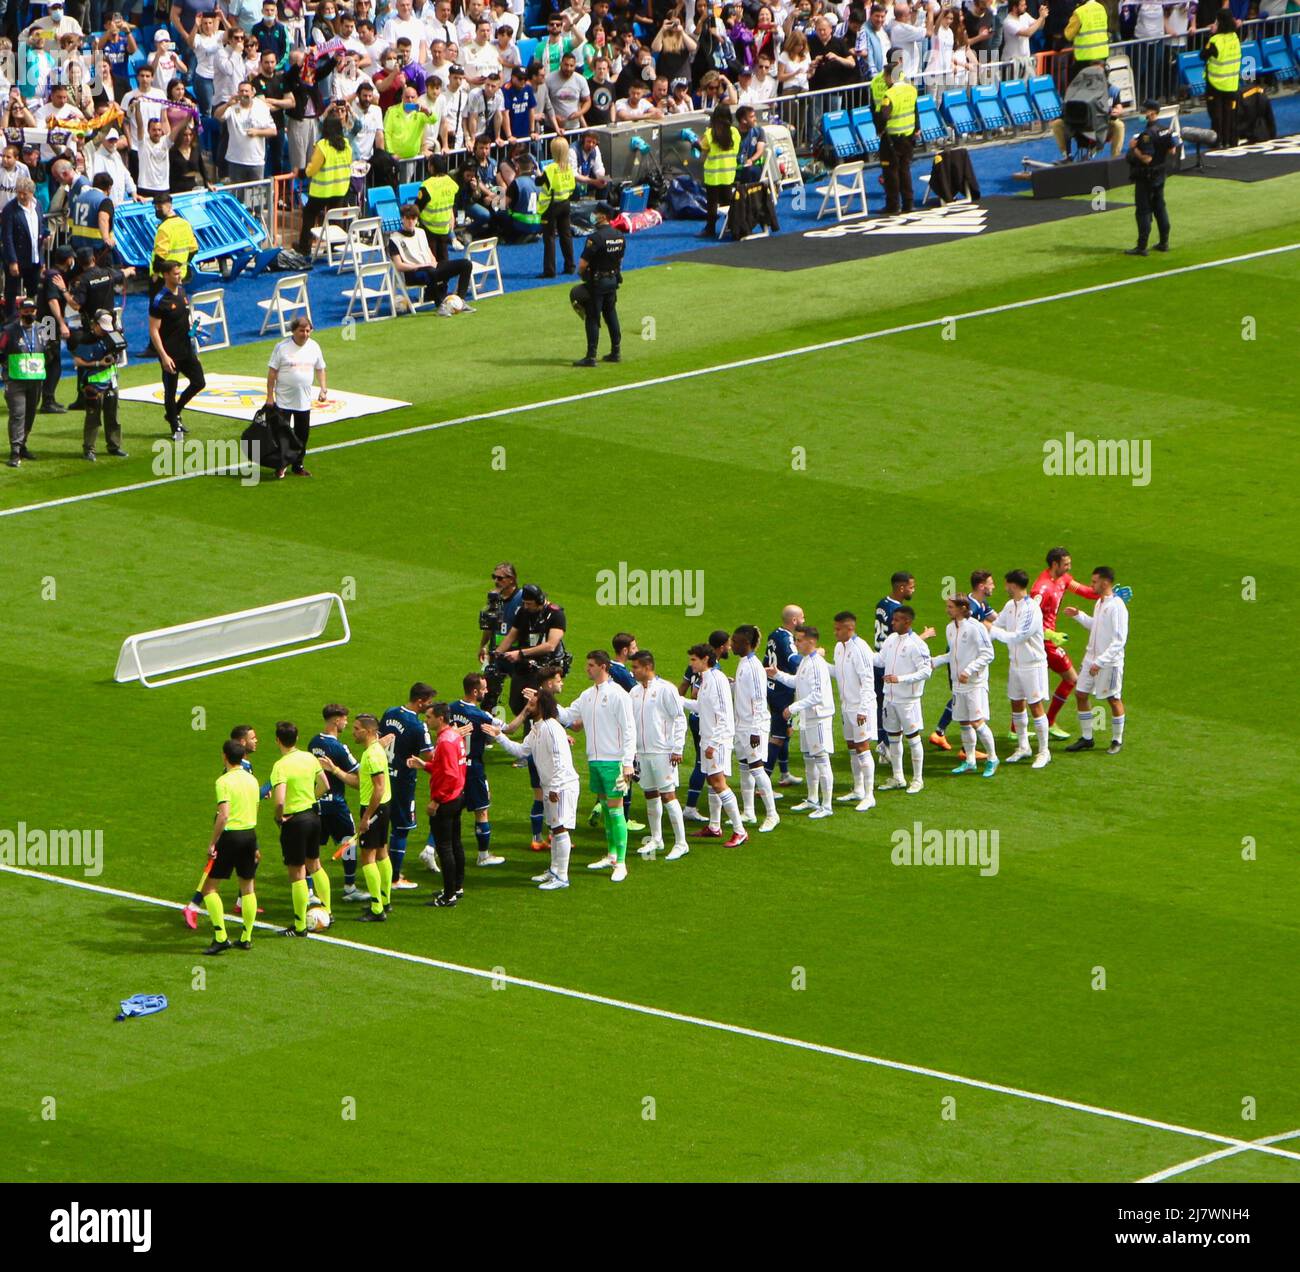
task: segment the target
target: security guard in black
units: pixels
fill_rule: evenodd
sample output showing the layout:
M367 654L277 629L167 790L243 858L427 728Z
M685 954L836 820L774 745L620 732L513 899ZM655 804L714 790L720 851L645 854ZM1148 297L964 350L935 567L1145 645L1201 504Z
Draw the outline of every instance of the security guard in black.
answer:
M595 209L596 229L588 238L579 261L579 270L587 295L585 303L585 324L587 340L587 352L585 357L575 362L575 366L595 367L602 317L610 333L611 350L602 360L614 363L621 361L621 330L617 310L617 292L622 280L621 269L626 247L625 236L610 224L618 210L602 204Z
M1131 139L1127 157L1133 172L1138 239L1136 247L1127 251L1129 255L1146 256L1153 218L1160 233L1155 250L1168 252L1170 224L1165 202L1165 186L1168 156L1178 143L1171 129L1159 119L1159 102L1148 98L1143 104L1147 122L1146 127Z

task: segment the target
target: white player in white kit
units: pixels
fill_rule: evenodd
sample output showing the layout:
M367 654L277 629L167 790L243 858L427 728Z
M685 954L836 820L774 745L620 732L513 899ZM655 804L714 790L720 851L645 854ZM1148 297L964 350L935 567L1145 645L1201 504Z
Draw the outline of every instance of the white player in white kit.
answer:
M974 772L979 768L975 758L977 741L984 746L988 756L982 776L991 779L999 766L994 737L989 726L988 672L995 654L991 638L983 623L971 617L971 602L966 595L958 595L945 602L950 619L946 631L949 651L932 659L933 666L951 664L954 702L953 713L961 728L965 759L951 771L954 776Z
M767 699L768 680L765 667L755 653L762 636L755 625L742 625L733 632L731 644L738 661L734 683L735 749L740 771L742 817L746 823L756 823L755 792L762 799L765 814L759 832L772 831L780 823L770 776L765 767L769 749L771 717Z
M833 816L833 772L830 758L834 748L833 720L835 708L831 671L818 646L819 630L806 622L795 628L795 645L801 659L793 677L772 667L767 669L768 676L795 691L795 699L784 711L786 718L799 717L801 752L805 755L808 798L793 806L792 811L810 810L810 820Z
M1114 593L1114 570L1102 565L1092 572L1092 588L1100 594L1091 616L1073 607L1066 607L1064 612L1085 627L1089 634L1076 689L1081 738L1064 749L1069 752L1093 749L1094 716L1089 704L1090 695L1109 701L1112 718L1112 741L1107 754L1118 754L1122 749L1126 719L1122 697L1124 658L1129 626L1128 605Z
M871 747L877 736L877 716L874 686L874 652L868 642L857 634L857 618L852 612L842 611L834 616L836 643L830 671L839 688L841 727L849 753L853 782L852 792L837 798L839 803L855 803L855 811L868 811L875 807L874 785L875 763Z
M1007 645L1009 658L1008 691L1017 746L1006 762L1017 763L1031 754L1028 736L1028 720L1032 713L1037 743L1037 754L1030 767L1040 770L1051 761L1046 705L1048 700L1048 669L1041 606L1037 599L1029 595L1029 578L1025 571L1017 569L1008 572L1004 577L1007 592L1010 598L989 630L990 637Z
M890 619L893 631L884 641L873 661L884 673L884 718L882 723L889 740L888 753L893 775L877 789L884 791L905 788L908 794L918 794L923 788L924 749L921 736L922 726L921 702L926 682L932 673L933 666L929 650L923 641L933 634L930 628L920 635L912 629L915 613L910 605L901 605L894 609ZM902 740L906 736L912 760L912 779L909 785L904 781Z
M688 853L682 809L676 794L688 720L676 685L656 675L654 654L639 650L629 660L636 683L630 693L636 730L636 751L639 770L639 782L646 800L649 834L637 852L646 857L664 848L662 821L666 810L675 842L666 859L675 861Z
M507 753L516 758L532 758L541 781L544 819L551 832L550 869L532 879L545 892L569 887L568 869L571 850L571 837L576 824L580 792L580 779L572 760L572 747L567 733L557 718L558 708L553 695L545 689L524 691L531 696L526 711L531 720L530 731L522 744L509 739L498 726L481 726Z
M695 644L688 650L690 670L700 677L700 686L694 701L683 699L684 708L697 713L699 722L701 770L712 795L717 797L719 826L710 825L695 833L695 838L715 838L720 836L720 819L725 814L734 833L723 845L727 847L739 847L748 840L737 799L728 786L735 729L731 688L726 676L716 665L717 655L708 644Z

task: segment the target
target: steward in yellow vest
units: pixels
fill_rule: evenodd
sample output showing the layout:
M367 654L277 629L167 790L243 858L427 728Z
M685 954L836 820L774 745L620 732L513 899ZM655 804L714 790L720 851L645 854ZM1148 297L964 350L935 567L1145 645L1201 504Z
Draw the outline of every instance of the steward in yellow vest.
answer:
M1240 87L1241 43L1231 10L1225 7L1218 13L1213 34L1202 50L1202 56L1205 62L1207 91L1206 95L1211 127L1217 135L1217 148L1236 145L1236 114L1237 98Z
M564 260L564 273L570 274L575 272L570 212L571 199L576 188L576 173L572 165L570 144L563 138L555 138L550 147L552 162L540 175L538 208L542 215L543 251L543 267L541 277L555 277L555 242L559 239Z
M730 206L738 166L741 135L734 126L732 112L728 106L720 105L713 110L708 127L700 139L700 147L703 157L703 182L706 190L707 224L700 237L716 237L716 222L719 206Z
M422 185L415 199L420 221L438 265L446 261L455 218L455 205L461 190L456 180L448 174L446 157L434 154L430 161L433 174Z
M298 253L310 256L312 249L312 231L328 209L344 205L350 191L353 158L351 146L344 135L342 121L335 115L326 115L322 125L322 139L316 143L307 166L301 174L308 182L308 198L302 214L302 226L297 245Z
M180 263L182 282L188 276L190 262L200 249L192 225L182 217L173 212L171 195L160 195L155 200L155 212L159 222L154 241L149 284L150 298L162 287L161 275L164 264L170 260Z
M901 52L891 52L884 70L876 79L882 81L878 97L876 80L872 82L873 105L878 101L876 113L881 140L880 157L882 178L885 189L885 215L893 215L912 211L914 207L914 192L911 171L911 163L917 128L917 89L904 78Z
M1096 0L1086 0L1073 13L1066 26L1065 37L1073 42L1073 53L1075 62L1081 64L1100 62L1104 63L1109 55L1109 19L1105 7Z

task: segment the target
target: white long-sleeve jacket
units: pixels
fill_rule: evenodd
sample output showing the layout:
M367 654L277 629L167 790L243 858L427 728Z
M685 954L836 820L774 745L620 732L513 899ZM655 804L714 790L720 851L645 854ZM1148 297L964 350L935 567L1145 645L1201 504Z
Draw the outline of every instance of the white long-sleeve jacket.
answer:
M767 701L768 680L763 665L756 655L752 653L739 660L733 688L734 694L735 731L737 735L748 736L767 732L770 727L770 714Z
M823 656L817 650L801 658L794 677L779 671L775 679L795 690L795 699L790 705L790 715L802 714L811 720L828 720L834 717L834 701L831 670Z
M898 702L918 700L923 696L925 683L932 673L933 664L928 647L915 631L900 634L896 632L890 634L873 660L874 666L882 668L885 675L897 675L898 683L884 682L885 701Z
M635 758L636 731L630 694L611 680L588 687L570 707L559 707L558 719L566 728L580 722L584 731L587 760L618 762L630 768Z
M1105 667L1122 666L1129 625L1128 605L1112 594L1097 601L1092 616L1081 611L1074 617L1090 632L1082 664L1086 667L1096 664Z
M580 779L572 760L572 743L558 719L533 721L529 732L522 743L516 743L501 733L494 741L515 758L533 757L543 790L555 790L580 786Z
M874 710L874 652L863 638L855 634L848 641L836 643L830 671L839 686L842 711L848 714L863 714Z
M731 746L735 733L735 720L730 683L725 674L715 665L704 672L694 702L684 702L684 708L696 712L699 723L701 747Z
M948 652L932 658L932 666L951 664L953 676L953 688L958 691L988 686L988 670L994 658L993 644L983 623L970 617L959 622L954 620L947 624L946 633ZM967 675L964 683L960 679L961 674Z
M1027 594L1020 599L1007 601L989 632L991 637L1007 645L1011 666L1018 670L1026 670L1046 665L1043 621L1040 600Z
M637 683L630 692L630 696L635 724L637 754L654 755L682 755L687 728L687 721L681 697L675 685L656 676L647 684Z

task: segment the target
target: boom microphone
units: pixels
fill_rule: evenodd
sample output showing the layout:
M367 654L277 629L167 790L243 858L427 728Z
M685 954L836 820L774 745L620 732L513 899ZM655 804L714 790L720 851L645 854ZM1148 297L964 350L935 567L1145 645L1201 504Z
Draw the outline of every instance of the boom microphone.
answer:
M1213 146L1218 140L1216 132L1212 129L1188 126L1183 126L1181 130L1181 137L1184 142L1195 146L1208 147Z

